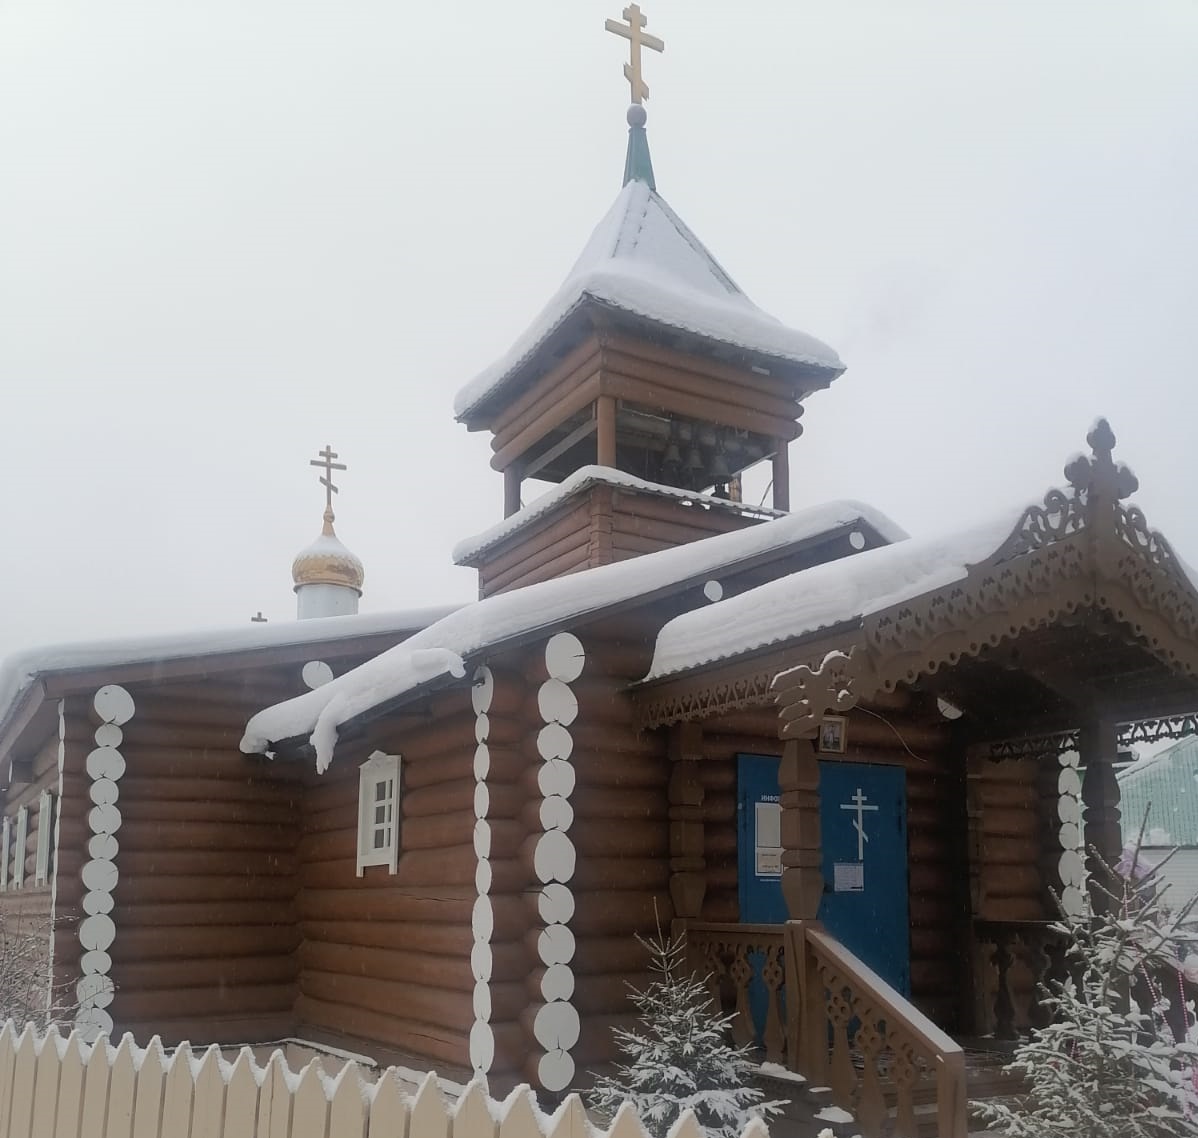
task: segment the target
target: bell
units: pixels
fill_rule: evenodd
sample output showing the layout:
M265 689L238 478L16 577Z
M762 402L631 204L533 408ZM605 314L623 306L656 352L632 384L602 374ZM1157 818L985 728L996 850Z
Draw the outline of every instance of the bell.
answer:
M715 454L712 462L711 471L712 476L718 481L722 482L727 480L731 473L725 456L722 450L718 450Z
M681 457L679 448L676 442L671 441L666 450L663 460L663 465L677 468L681 462Z
M687 464L688 469L692 471L698 471L703 469L702 458L698 447L692 445L689 449Z

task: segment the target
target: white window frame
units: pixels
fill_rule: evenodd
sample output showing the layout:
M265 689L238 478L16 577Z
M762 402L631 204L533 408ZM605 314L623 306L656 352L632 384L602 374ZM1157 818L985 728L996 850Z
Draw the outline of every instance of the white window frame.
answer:
M0 831L0 892L8 891L9 883L9 869L11 822L9 817L5 815Z
M357 856L357 876L363 876L366 866L387 865L391 874L396 873L399 849L401 786L401 759L399 755L388 755L376 750L360 767ZM376 820L376 809L389 810L389 816L382 821ZM376 844L376 837L382 830L383 844Z
M25 849L28 832L28 806L23 804L18 811L16 824L13 863L13 889L20 889L24 886L25 870Z
M35 868L34 875L34 886L43 886L49 884L51 840L53 827L53 796L49 790L43 790L39 798L37 819Z

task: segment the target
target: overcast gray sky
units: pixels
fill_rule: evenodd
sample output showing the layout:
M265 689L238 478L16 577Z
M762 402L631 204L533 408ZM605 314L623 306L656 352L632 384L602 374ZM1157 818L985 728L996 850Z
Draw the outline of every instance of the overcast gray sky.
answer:
M271 0L0 0L0 374L5 518L0 548L0 654L42 642L240 624L259 608L273 620L294 618L289 561L318 531L323 497L307 460L330 441L350 464L338 505L338 532L368 568L364 612L472 598L474 573L449 567L452 544L501 518L502 479L488 468L489 443L452 422L452 393L509 346L556 287L620 186L625 138L624 44L602 30L622 0L529 4ZM812 398L792 460L795 506L845 496L871 501L915 534L938 530L1044 492L1098 413L1110 417L1151 521L1197 562L1194 359L1198 356L1198 5L1192 0L1006 0L998 4L767 0L644 0L651 30L667 40L666 54L648 58L650 142L661 192L762 308L834 345L849 366L831 390Z

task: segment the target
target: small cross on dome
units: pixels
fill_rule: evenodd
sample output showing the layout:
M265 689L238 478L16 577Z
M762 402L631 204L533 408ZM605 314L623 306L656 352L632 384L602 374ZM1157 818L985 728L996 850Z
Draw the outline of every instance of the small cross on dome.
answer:
M331 513L332 509L332 496L340 490L332 481L332 471L344 471L348 468L345 464L334 462L339 456L337 452L333 452L329 444L324 449L318 453L318 458L309 462L310 466L324 468L325 473L320 477L320 482L326 489L326 510Z

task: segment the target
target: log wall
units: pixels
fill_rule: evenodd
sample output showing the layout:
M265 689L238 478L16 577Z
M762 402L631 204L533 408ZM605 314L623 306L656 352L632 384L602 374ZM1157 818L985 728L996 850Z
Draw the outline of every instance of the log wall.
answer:
M632 1023L627 983L640 986L647 981L647 955L635 936L652 934L658 923L667 931L673 914L669 891L669 765L664 732L640 733L632 720L631 703L622 689L649 664L639 655L650 648L635 644L620 625L610 622L577 631L586 652L586 669L570 686L578 701L578 717L571 728L576 786L570 800L574 817L569 833L578 857L572 884L576 907L570 926L576 944L572 966L575 977L573 1001L581 1019L581 1036L572 1054L580 1073L614 1057L611 1028Z
M1057 763L1050 757L1040 761L1033 757L995 762L981 755L971 756L968 764L972 897L974 913L981 919L992 922L1049 920L1052 916L1049 888L1061 884L1049 876L1061 854L1057 813ZM973 1015L978 1033L992 1031L995 1023L994 1002L999 988L994 945L974 937L972 941L976 987ZM1035 984L1034 963L1024 945L1014 945L1007 981L1015 1008L1016 1027L1029 1027Z
M128 686L137 710L122 728L126 770L119 783L118 882L113 893L116 936L109 951L116 994L110 1011L117 1029L144 1039L158 1033L167 1041L234 1043L293 1035L297 981L295 900L301 781L294 764L239 753L241 728L257 706L257 697L270 698L264 681L241 688L226 680L194 680L184 684ZM85 857L89 781L83 745L68 752L61 861L67 870L66 849ZM87 738L95 727L85 699L70 708L68 728L73 737ZM80 903L67 881L60 877L64 904ZM79 947L65 937L64 956Z
M299 888L296 904L300 935L297 1016L304 1029L378 1042L408 1055L434 1059L440 1069L462 1070L467 1064L469 1033L475 1019L470 961L477 858L473 842L475 723L468 688L458 687L434 700L426 718L395 717L383 720L363 738L341 740L331 767L322 775L306 768L300 839L296 855ZM359 767L375 750L401 755L400 852L395 875L385 866L367 866L359 877L356 868ZM497 693L490 734L495 781L491 788L492 817L516 817L523 799L509 755L517 754L522 734L505 723L502 709L523 698L517 676L514 694L506 686ZM520 976L523 963L521 907L495 897L496 957L516 956L510 974ZM497 821L493 863L496 894L518 894L524 879L514 863L515 841ZM518 1017L523 985L499 982L492 986L498 1038Z
M690 506L672 499L596 484L465 564L479 565L481 595L486 596L615 561L623 560L757 524L760 520L727 510Z

